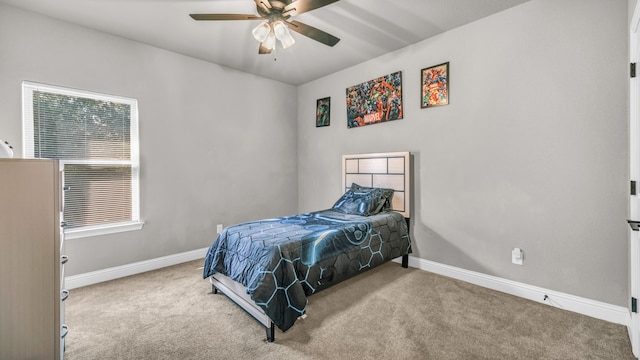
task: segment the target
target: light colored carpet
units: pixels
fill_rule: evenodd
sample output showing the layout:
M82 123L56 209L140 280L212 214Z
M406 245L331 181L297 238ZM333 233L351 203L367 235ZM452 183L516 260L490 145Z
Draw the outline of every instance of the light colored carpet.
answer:
M310 297L306 319L301 319L286 333L276 330L276 343L267 343L265 329L223 295L212 293L208 280L202 279L202 261L198 260L134 276L72 290L66 306L66 322L69 326L65 358L69 360L102 359L485 359L634 359L626 327L551 307L413 268L405 269L396 263L388 263Z

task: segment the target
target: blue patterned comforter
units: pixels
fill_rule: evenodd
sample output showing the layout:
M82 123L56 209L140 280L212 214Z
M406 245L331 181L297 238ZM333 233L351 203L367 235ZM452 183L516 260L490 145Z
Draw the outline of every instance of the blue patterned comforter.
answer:
M299 316L305 313L307 296L366 270L410 252L410 241L406 221L401 214L394 212L385 212L366 217L341 213L328 210L239 224L226 228L211 245L206 256L203 277L206 278L218 272L244 285L252 298L281 330L285 331L291 327Z

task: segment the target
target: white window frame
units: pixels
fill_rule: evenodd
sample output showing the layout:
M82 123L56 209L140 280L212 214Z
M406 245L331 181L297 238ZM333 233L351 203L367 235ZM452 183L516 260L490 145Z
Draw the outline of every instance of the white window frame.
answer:
M73 160L63 159L59 160L60 170L64 175L64 165L79 165L88 164L101 166L126 165L131 166L132 217L131 221L73 228L64 230L65 239L71 239L89 237L142 229L144 222L140 220L139 159L138 112L137 100L129 98L61 87L31 82L23 81L22 86L22 96L23 111L22 115L23 125L23 153L25 158L34 158L33 92L38 91L54 93L68 96L89 98L102 101L123 103L130 105L130 150L131 160Z

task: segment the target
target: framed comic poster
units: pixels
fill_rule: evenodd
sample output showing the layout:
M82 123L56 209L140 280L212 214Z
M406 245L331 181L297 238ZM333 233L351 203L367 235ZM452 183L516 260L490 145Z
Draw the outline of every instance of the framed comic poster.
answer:
M327 98L318 99L316 106L316 127L322 127L330 125L330 97L325 97Z
M346 89L347 123L348 128L360 127L373 124L401 119L403 118L402 79L402 72L399 71L394 73L367 81L357 85L352 86Z
M421 70L421 108L427 108L436 106L447 105L449 104L449 62L426 68Z

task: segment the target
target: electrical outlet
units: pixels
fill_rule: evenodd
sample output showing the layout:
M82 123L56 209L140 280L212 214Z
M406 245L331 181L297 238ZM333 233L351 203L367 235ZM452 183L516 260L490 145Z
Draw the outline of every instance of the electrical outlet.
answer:
M512 251L512 263L518 265L523 265L524 254L522 250L519 248L514 248Z
M222 224L218 224L217 227L217 233L220 234L223 230L223 226Z

